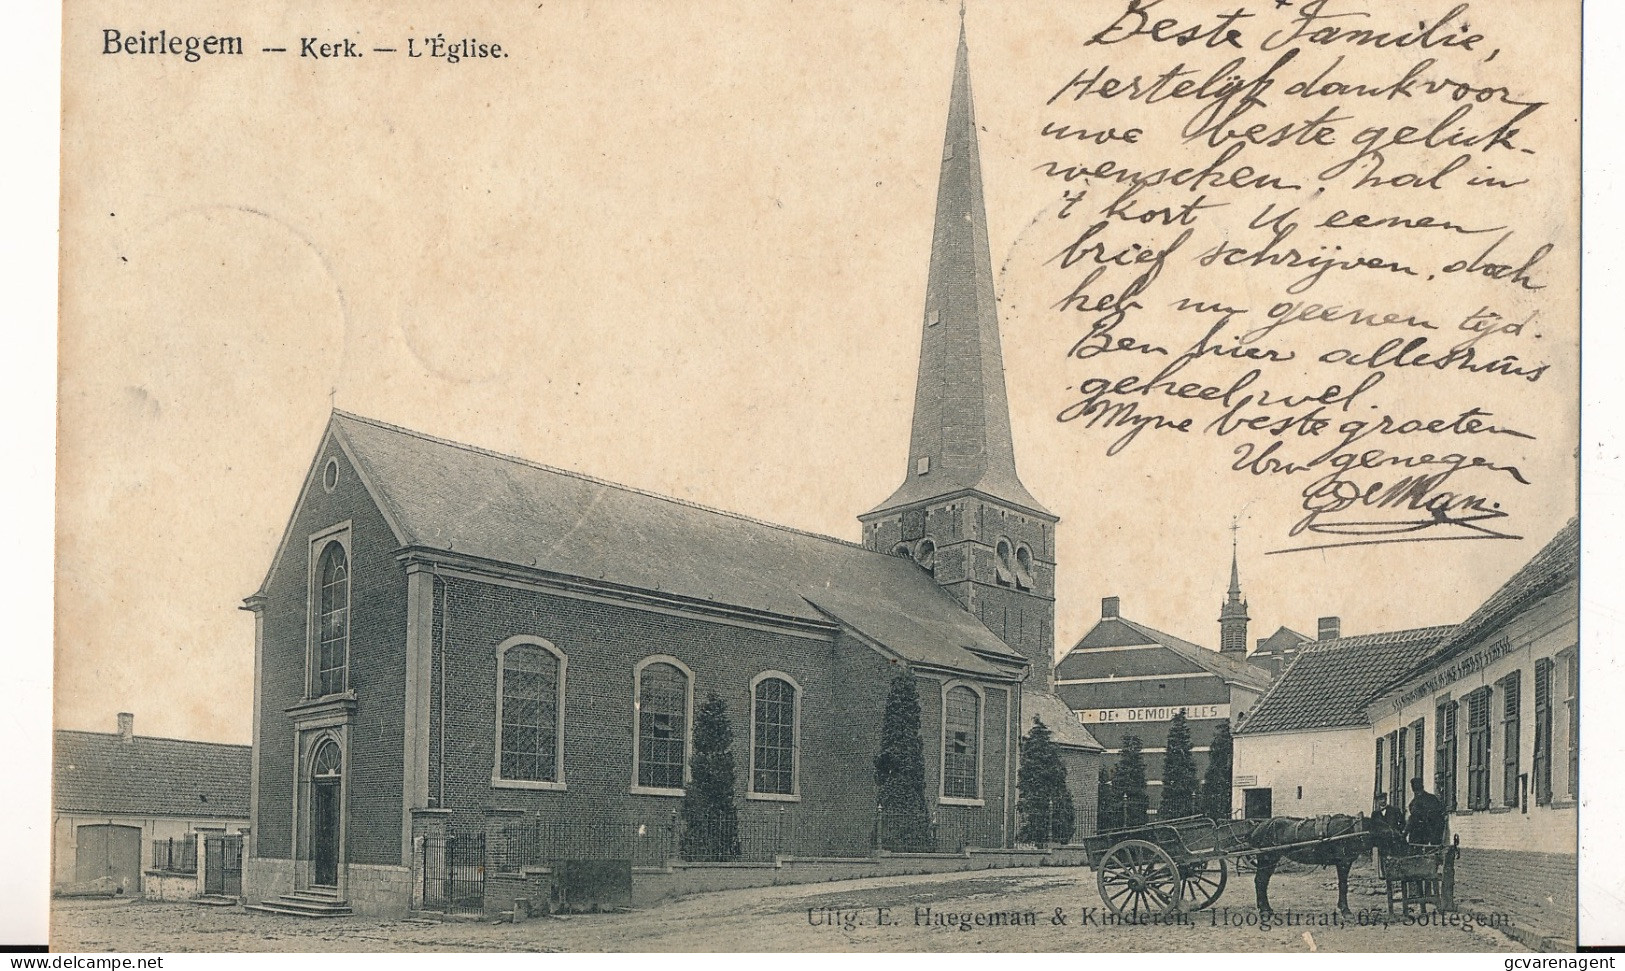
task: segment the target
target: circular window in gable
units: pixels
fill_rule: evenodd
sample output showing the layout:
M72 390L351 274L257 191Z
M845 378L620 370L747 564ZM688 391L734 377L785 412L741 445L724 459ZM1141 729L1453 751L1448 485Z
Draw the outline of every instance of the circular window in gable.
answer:
M330 458L323 469L322 482L325 491L331 493L336 487L339 476L339 465L336 458Z

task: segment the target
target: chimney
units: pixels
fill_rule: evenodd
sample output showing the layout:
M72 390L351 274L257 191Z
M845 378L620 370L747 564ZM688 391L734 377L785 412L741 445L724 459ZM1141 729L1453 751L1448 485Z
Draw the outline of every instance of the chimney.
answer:
M1323 641L1340 637L1340 620L1337 616L1319 617L1318 624L1318 639Z
M1120 617L1120 598L1115 596L1102 598L1101 609L1101 619L1114 619Z
M125 743L129 743L133 742L133 723L134 717L133 713L127 712L120 712L117 716L118 731L121 741Z

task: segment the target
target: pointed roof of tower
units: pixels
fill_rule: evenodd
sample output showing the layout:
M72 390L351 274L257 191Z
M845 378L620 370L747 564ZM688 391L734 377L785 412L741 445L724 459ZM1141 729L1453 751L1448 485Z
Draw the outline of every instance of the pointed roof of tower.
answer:
M1233 520L1231 529L1232 533L1232 562L1230 580L1226 601L1222 606L1221 621L1229 618L1246 620L1246 604L1242 599L1239 578L1237 536L1239 529L1239 524Z
M1001 351L977 138L968 67L968 53L962 17L941 165L932 249L923 320L920 361L908 466L904 483L876 511L971 489L1044 515L1049 515L1017 477Z

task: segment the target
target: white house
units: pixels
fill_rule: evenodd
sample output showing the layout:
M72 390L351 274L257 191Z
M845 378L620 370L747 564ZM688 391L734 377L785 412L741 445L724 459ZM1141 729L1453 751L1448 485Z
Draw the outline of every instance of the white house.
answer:
M1373 732L1365 701L1384 685L1414 667L1439 646L1453 628L1445 626L1341 637L1337 618L1321 618L1319 640L1305 644L1235 732L1233 764L1234 809L1244 816L1312 816L1327 813L1369 812L1375 803L1369 766ZM1401 748L1408 759L1412 750Z

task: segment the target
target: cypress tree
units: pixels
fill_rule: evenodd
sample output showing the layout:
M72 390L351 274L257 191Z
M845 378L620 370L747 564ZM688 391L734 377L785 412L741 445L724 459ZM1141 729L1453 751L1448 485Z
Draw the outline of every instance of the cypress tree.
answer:
M1069 842L1075 829L1075 809L1067 784L1067 770L1054 743L1050 729L1035 714L1032 727L1021 743L1018 783L1020 792L1016 806L1022 822L1017 836L1020 841L1042 846Z
M1115 798L1121 806L1121 825L1126 828L1145 825L1148 819L1149 801L1147 775L1142 753L1143 743L1138 735L1130 734L1124 738L1120 757L1114 772L1112 782Z
M683 829L680 849L684 859L692 861L721 862L737 860L741 854L738 813L735 801L736 771L732 749L733 735L725 703L712 692L695 713L690 779L681 806Z
M1116 795L1112 782L1112 772L1103 764L1098 773L1097 788L1096 832L1104 832L1122 827L1121 816L1121 801Z
M895 851L922 851L931 849L929 812L924 793L925 767L919 698L913 673L906 669L893 679L884 710L880 751L875 760L878 809L878 842L880 848Z
M1198 781L1190 731L1185 713L1182 709L1174 716L1167 735L1163 772L1163 782L1158 812L1160 818L1173 819L1197 815Z
M1211 742L1206 770L1201 787L1198 811L1218 822L1232 817L1232 764L1233 746L1230 727L1227 721L1217 725Z

